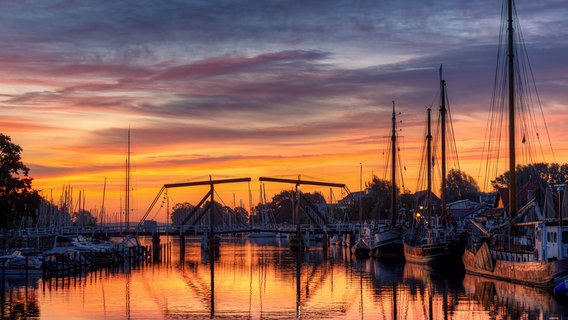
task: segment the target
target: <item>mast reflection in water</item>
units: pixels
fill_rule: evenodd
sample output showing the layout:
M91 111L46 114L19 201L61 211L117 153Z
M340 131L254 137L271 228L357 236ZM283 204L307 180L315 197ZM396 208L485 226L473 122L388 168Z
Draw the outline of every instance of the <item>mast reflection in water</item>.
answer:
M446 266L441 269L430 269L422 265L400 262L386 263L371 259L357 260L352 257L348 248L333 246L325 252L320 248L311 247L307 252L291 252L283 239L256 239L233 241L222 241L219 253L202 252L198 239L187 241L183 260L179 256L178 238L162 239L172 243L172 258L166 262L129 269L93 272L78 278L51 280L31 279L28 287L24 281L6 278L3 282L2 299L2 318L83 319L162 319L209 318L286 319L292 318L313 319L537 319L558 318L568 312L567 308L552 297L548 292L528 287L466 275L462 266Z

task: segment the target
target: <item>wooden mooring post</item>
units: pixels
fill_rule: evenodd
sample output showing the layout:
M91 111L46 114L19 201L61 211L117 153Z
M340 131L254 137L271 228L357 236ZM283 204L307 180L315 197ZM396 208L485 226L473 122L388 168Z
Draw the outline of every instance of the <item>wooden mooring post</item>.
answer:
M156 233L152 235L152 262L156 263L160 261L160 253L161 249L160 240L160 235Z
M329 245L329 243L328 234L326 233L325 232L322 236L322 245L324 250L328 249Z
M179 260L182 264L184 262L185 252L185 237L183 233L179 235L179 249L180 253Z

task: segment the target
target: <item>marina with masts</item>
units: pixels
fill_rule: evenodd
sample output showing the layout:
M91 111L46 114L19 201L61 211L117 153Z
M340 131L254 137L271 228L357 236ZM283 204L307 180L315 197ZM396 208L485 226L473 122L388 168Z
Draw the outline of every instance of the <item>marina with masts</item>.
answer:
M163 313L151 317L225 317L270 318L294 317L319 318L331 315L341 318L364 317L364 312L372 313L372 318L429 318L503 315L515 314L522 318L561 317L568 312L568 189L564 180L558 183L542 178L551 168L542 164L519 165L519 147L525 147L527 126L535 121L523 119L535 113L525 111L528 90L523 89L521 81L528 73L519 69L530 64L518 61L522 37L513 0L504 0L501 40L506 40L496 71L491 113L506 110L506 115L490 116L487 139L502 140L501 119L507 119L508 171L491 182L496 192L478 193L478 201L464 195L468 187L476 186L460 169L458 161L452 168L446 155L457 150L453 134L446 81L439 67L439 106L437 127L432 125L432 106L427 106L423 153L419 180L426 188L411 195L398 180L400 150L397 117L405 107L392 103L388 167L389 179L380 180L375 174L363 188L363 163L359 162L359 191L351 192L345 183L302 176L210 176L181 182L165 182L139 220L132 217L131 132L128 128L124 195L118 215L113 218L106 210L107 177L104 178L103 195L97 217L85 208L85 190L79 190L76 202L71 185L63 186L59 205L52 199L41 202L34 218L23 215L17 228L3 230L0 236L0 274L2 281L2 317L12 311L4 309L6 303L5 293L15 288L32 287L42 283L43 298L59 290L72 290L76 287L100 289L105 313L107 306L107 292L117 289L105 279L117 279L125 293L126 318L131 318L131 294L149 293L141 301L157 301ZM233 192L233 206L225 204L219 192L222 186L247 183L250 208L239 205ZM199 202L178 202L170 209L170 192L181 189ZM500 161L494 140L487 144L487 161ZM267 200L266 185L281 185L282 191ZM257 204L253 206L251 184L258 182L260 194ZM279 309L281 301L294 302L293 311ZM240 310L248 298L248 312ZM461 179L470 184L465 187L456 181ZM323 195L328 188L330 195L328 200ZM166 291L177 292L164 297ZM186 298L194 303L179 302Z

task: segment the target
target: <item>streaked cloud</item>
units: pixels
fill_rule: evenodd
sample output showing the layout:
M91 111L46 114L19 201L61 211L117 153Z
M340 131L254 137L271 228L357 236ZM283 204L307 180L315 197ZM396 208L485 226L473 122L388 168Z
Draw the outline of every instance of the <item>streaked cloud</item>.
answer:
M10 1L3 3L0 18L0 99L1 131L24 148L24 159L41 189L59 188L62 183L87 186L99 185L104 177L110 177L118 191L123 177L127 130L132 127L132 155L136 163L140 197L146 199L153 186L198 175L217 174L300 174L330 176L328 180L358 185L358 163L363 163L367 172L381 173L386 166L380 154L390 133L391 101L397 101L404 156L411 182L417 173L426 106L436 107L439 84L438 67L443 64L463 169L476 176L494 73L501 6L493 1L434 1L384 1L206 1L30 2ZM568 53L568 6L562 0L516 3L543 107L555 115L548 127L561 155L568 151L561 140L566 134L562 121L568 113L565 57Z

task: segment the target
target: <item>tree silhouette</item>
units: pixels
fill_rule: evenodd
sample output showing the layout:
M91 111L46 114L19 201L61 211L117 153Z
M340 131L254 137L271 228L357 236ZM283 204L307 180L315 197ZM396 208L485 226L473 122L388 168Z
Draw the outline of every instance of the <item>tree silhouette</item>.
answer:
M447 174L446 185L446 204L454 201L468 199L474 201L479 201L480 189L477 183L473 177L467 174L460 170L455 169L451 169Z
M178 203L174 205L172 209L171 216L172 224L176 225L180 225L190 212L193 210L194 206L188 202L184 202L182 203Z
M268 210L272 212L276 223L293 223L294 207L295 191L291 190L284 190L279 193L274 195L271 202L268 206ZM300 199L298 217L300 223L311 223L310 218L302 211L310 211L308 203L304 199ZM312 193L302 193L303 197L312 204L316 205L317 204L326 203L323 195L319 192L314 192Z
M91 212L86 210L81 209L78 211L73 213L72 218L73 225L78 226L96 226L97 224L97 218L92 215Z
M11 138L5 135L0 133L0 228L6 229L16 227L19 222L23 222L24 227L28 225L28 219L35 220L35 216L36 210L39 206L41 199L38 192L32 189L32 178L28 177L29 169L21 160L21 155L22 149L19 145L12 143Z
M517 187L523 186L525 184L530 181L536 184L544 190L548 187L555 184L564 183L568 180L568 164L564 164L560 165L556 163L549 164L545 163L536 163L517 167L516 166ZM497 189L500 188L509 188L509 179L510 173L508 171L491 181L493 188Z
M391 207L392 182L380 179L376 176L374 176L371 182L365 183L368 191L367 194L363 196L363 219L370 219L379 218L382 219L389 219L391 215L390 213ZM397 195L400 193L398 186L395 191Z
M362 198L362 211L364 220L373 219L378 219L387 220L391 218L392 184L390 181L381 179L374 175L371 181L365 183L367 193ZM395 191L397 197L396 206L397 214L400 214L401 210L409 210L413 208L414 204L414 197L406 188L401 195L401 191L398 186ZM359 219L359 205L358 201L354 201L348 209L348 213L351 220L354 221Z

